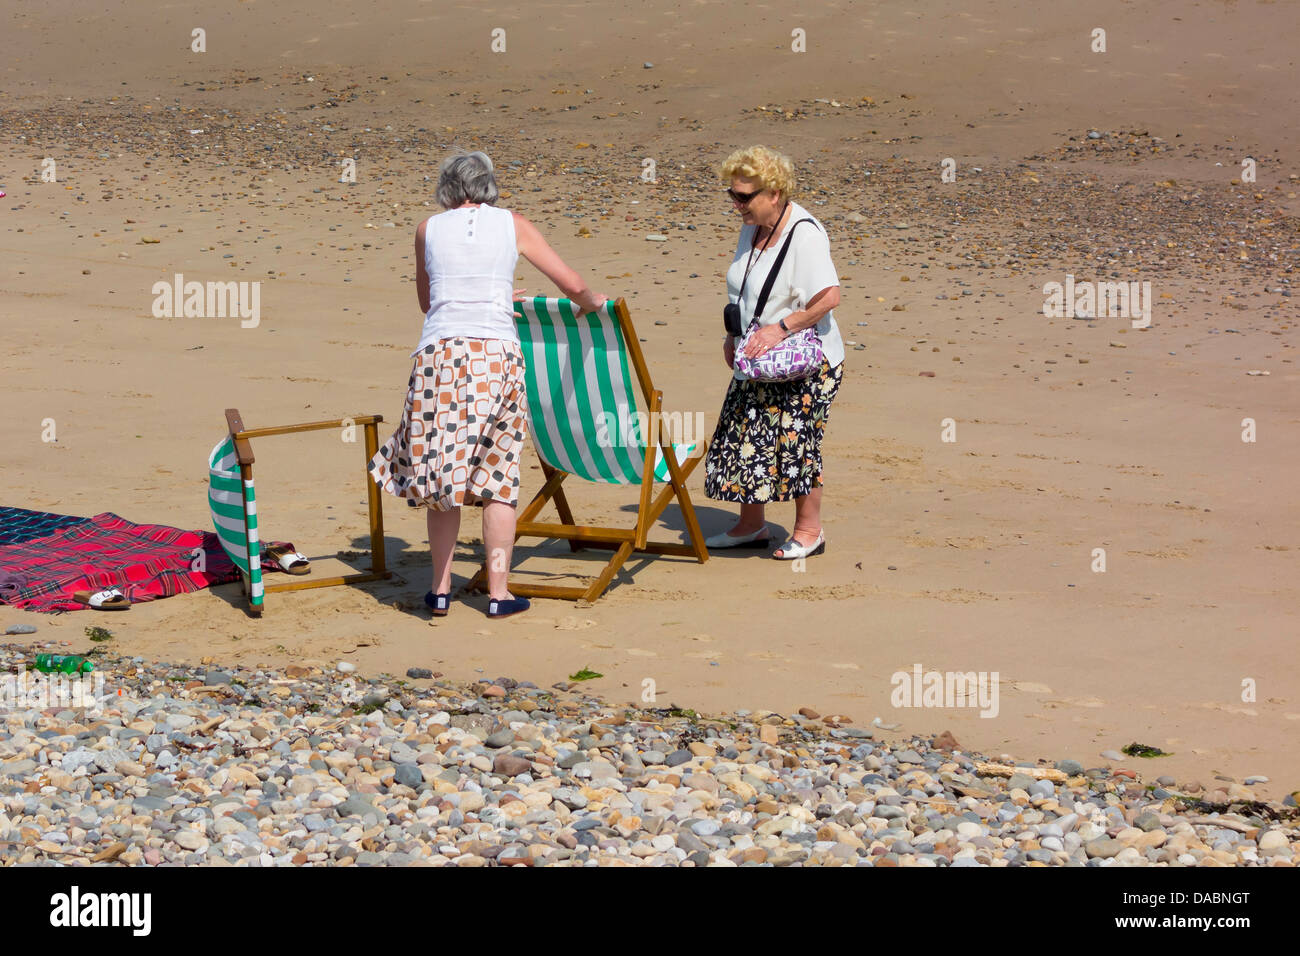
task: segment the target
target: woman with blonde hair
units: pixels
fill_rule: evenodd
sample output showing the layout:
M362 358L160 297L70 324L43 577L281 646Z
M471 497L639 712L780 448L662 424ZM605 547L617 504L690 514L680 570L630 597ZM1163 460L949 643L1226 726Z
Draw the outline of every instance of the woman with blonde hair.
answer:
M483 152L450 155L441 165L436 196L446 211L421 222L415 236L417 297L425 320L416 350L402 419L394 434L369 463L373 480L385 491L406 499L411 506L426 506L433 582L425 601L436 617L448 614L452 563L463 505L482 504L482 535L487 555L490 617L505 617L528 609L530 601L510 595L507 580L515 534L520 458L525 436L527 408L524 363L514 321L514 274L518 255L523 255L587 313L605 304L558 255L526 217L494 206L499 193L491 161Z
M767 503L795 501L795 522L791 537L772 553L774 558L788 560L824 553L825 536L821 521L823 486L821 445L830 407L841 382L844 347L832 311L840 302L839 282L825 229L805 208L792 200L796 181L791 159L762 145L731 153L720 169L731 202L743 222L735 254L726 276L729 305L723 355L733 374L706 459L705 493L709 498L740 503L739 518L731 529L706 539L709 548L768 547L771 539L764 518ZM807 362L806 372L786 381L765 377L764 360L776 358L794 336ZM738 341L745 343L738 357Z

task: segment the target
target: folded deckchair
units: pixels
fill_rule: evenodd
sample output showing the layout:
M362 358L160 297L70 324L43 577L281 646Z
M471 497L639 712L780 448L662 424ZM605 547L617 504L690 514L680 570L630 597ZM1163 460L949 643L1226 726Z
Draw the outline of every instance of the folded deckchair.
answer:
M228 434L213 450L209 459L209 501L214 527L222 547L240 571L251 614L262 614L264 593L357 583L391 578L392 573L386 569L383 530L382 503L378 489L365 472L370 520L371 571L267 586L262 583L257 509L252 471L254 460L250 440L259 437L364 426L365 467L378 450L377 425L383 418L377 415L359 415L344 419L246 430L238 409L226 409Z
M264 587L262 581L255 492L250 463L247 478L242 475L233 437L229 435L214 447L209 457L209 504L214 528L223 549L240 571L252 613L260 615L263 605Z
M691 556L703 563L709 556L686 487L686 479L702 457L706 442L673 445L662 420L662 392L654 388L626 303L622 298L584 316L570 300L539 297L515 302L516 324L525 360L530 431L546 483L518 516L516 536L567 539L573 552L586 548L615 550L613 556L589 585L572 587L511 583L511 591L517 595L593 601L600 596L632 553ZM576 525L561 484L570 474L597 483L641 485L635 524L630 529ZM689 542L648 542L648 531L674 497L681 508ZM545 523L534 520L549 500L554 499L561 523ZM486 588L486 562L466 586L472 591ZM638 415L637 390L643 399L643 411ZM654 481L667 483L655 496Z

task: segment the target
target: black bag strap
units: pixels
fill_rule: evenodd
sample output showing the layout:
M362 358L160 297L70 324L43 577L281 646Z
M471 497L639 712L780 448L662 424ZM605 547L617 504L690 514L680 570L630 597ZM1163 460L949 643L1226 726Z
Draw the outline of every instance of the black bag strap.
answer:
M780 270L790 246L795 228L804 222L813 222L813 220L805 218L795 222L790 226L785 239L774 263L768 274L757 301L755 313L750 325L755 325L759 322L777 275Z

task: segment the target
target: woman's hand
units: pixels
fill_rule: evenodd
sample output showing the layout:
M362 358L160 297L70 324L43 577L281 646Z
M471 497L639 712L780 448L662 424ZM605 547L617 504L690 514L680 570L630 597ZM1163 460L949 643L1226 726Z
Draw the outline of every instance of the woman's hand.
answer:
M760 327L750 338L745 350L746 358L757 358L764 354L785 338L785 334L777 324Z
M596 312L602 310L608 301L606 296L589 291L585 289L583 293L572 299L584 315L592 312Z
M729 335L724 338L723 350L724 360L729 368L734 368L734 364L736 340L734 336Z

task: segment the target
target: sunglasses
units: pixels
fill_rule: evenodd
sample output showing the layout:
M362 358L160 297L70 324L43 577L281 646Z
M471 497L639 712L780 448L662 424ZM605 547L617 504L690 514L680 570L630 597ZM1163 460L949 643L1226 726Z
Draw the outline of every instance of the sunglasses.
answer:
M743 206L748 205L753 198L760 194L763 190L756 190L750 193L741 193L729 187L726 191L729 197L735 202Z

